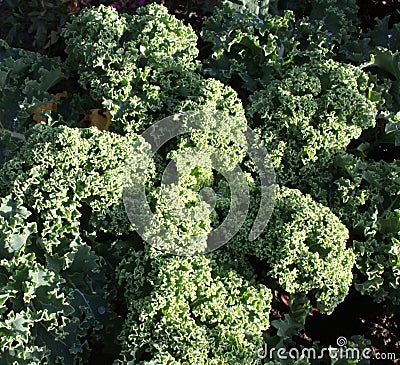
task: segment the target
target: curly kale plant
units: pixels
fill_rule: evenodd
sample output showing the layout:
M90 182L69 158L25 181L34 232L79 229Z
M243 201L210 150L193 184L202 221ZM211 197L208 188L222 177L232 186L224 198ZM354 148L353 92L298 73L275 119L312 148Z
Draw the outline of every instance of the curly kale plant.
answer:
M88 341L90 331L97 331L101 326L101 313L107 312L103 289L93 286L89 289L88 282L98 278L99 258L84 244L74 247L76 256L68 270L60 271L54 263L53 258L46 254L37 233L40 222L34 222L34 216L24 207L14 201L10 195L0 199L0 312L0 364L33 364L50 363L69 364L87 360L90 353ZM68 254L71 259L73 254L72 250Z
M140 136L134 135L124 137L108 132L101 132L95 128L85 129L72 129L65 126L54 128L38 124L28 132L26 142L15 155L4 163L0 171L0 194L3 198L0 213L0 248L1 272L0 297L4 305L0 319L1 342L4 364L16 363L20 364L59 363L68 364L87 360L90 354L88 341L95 342L104 335L104 328L115 327L108 320L115 315L107 299L113 297L110 281L114 274L109 262L119 254L107 252L104 247L102 232L106 232L110 238L131 230L122 201L122 190L126 183L126 168L141 170L141 182L152 172L151 162L148 156L149 146ZM106 258L102 256L105 252L109 254ZM29 213L24 207L29 206Z
M174 257L163 255L148 246L143 249L139 248L131 252L118 268L120 284L125 288L128 307L128 317L120 337L123 347L120 364L131 362L142 364L192 364L196 365L215 364L256 364L255 352L262 344L262 334L269 326L268 318L272 296L270 290L264 286L256 283L248 263L221 252L191 257Z
M368 76L359 68L349 65L344 65L331 60L306 64L289 70L282 80L274 80L262 91L256 92L247 110L252 127L258 130L274 162L278 178L281 183L296 188L310 190L307 185L318 185L320 181L320 176L325 173L332 157L338 153L344 151L352 139L358 138L363 130L374 125L377 112L376 105L365 95L369 90Z
M146 172L151 173L151 161L148 155L150 146L138 135L122 137L113 133L103 133L93 127L89 129L74 129L63 126L52 128L43 125L39 125L31 130L29 138L16 156L5 163L0 171L0 195L11 194L18 204L28 206L40 224L40 233L43 244L51 255L54 246L62 245L68 249L74 243L82 242L83 236L89 237L101 231L117 234L129 231L130 224L126 215L122 199L123 188L126 184L126 166L133 170L140 170L141 182L145 180ZM69 261L62 254L59 259Z
M138 9L137 15L119 15L115 8L102 6L84 11L70 22L62 32L67 44L68 63L79 71L81 86L89 88L91 95L113 113L114 122L112 128L119 131L139 131L151 124L150 113L156 113L158 120L163 112L185 99L194 85L198 85L201 79L193 72L197 67L195 60L198 53L196 46L197 38L193 30L169 14L165 7L155 4Z
M316 202L308 195L303 195L299 190L282 187L276 192L276 201L273 213L264 233L252 243L247 240L248 231L257 212L259 201L255 198L252 203L251 212L248 217L248 223L244 227L239 235L235 237L232 247L233 252L241 252L261 259L266 267L266 274L276 279L281 286L289 293L304 293L309 295L322 312L331 313L337 305L343 301L352 282L352 271L355 260L355 256L352 250L345 248L349 233L345 225L326 207ZM257 197L257 191L253 191L253 197Z
M49 52L49 46L53 46L59 39L59 30L65 23L69 16L66 3L70 0L59 1L49 0L5 0L2 5L2 11L6 16L2 23L3 28L6 33L6 41L18 47L40 50L47 49ZM90 3L90 0L85 1Z
M50 58L33 52L12 48L4 41L0 39L0 129L5 128L14 132L23 133L32 125L35 123L32 119L32 115L35 109L41 104L55 100L54 96L50 94L51 89L61 81L69 77L69 72L59 58Z
M191 240L194 245L189 251L193 254L192 248L203 253L207 245L207 237L214 226L216 213L213 209L213 200L219 200L215 195L209 196L201 189L215 187L221 177L227 175L230 181L234 180L234 168L245 158L247 147L245 132L247 128L244 117L242 122L236 118L230 117L226 113L206 112L189 112L179 114L158 123L142 136L152 144L154 150L159 150L154 159L157 161L155 183L147 190L147 196L152 212L144 213L147 207L142 204L141 186L133 186L128 189L125 197L128 213L137 212L131 220L140 219L137 225L144 238L154 246L168 252L188 254ZM169 142L166 147L154 148L158 140L163 140L162 133L169 135L176 125L180 126L174 134L182 133L176 143ZM133 171L135 181L140 181L141 177L138 172ZM161 180L162 184L157 183Z
M280 16L274 16L267 14L261 18L246 10L239 12L225 6L206 21L202 35L203 40L212 44L212 54L205 62L205 73L221 80L243 88L247 91L253 92L266 86L272 78L283 75L285 71L293 66L308 62L312 59L322 58L329 54L329 46L326 33L321 30L321 25L317 22L312 24L304 20L296 21L293 13L289 11Z
M355 286L361 293L371 295L378 303L388 298L392 303L400 304L400 298L399 288L400 282L400 165L398 161L390 163L382 161L364 161L350 155L344 155L338 161L341 177L335 181L336 193L331 202L332 208L348 227L352 234L353 244L357 257L357 267L359 271L355 280Z
M234 91L215 80L206 80L196 72L200 64L194 59L198 56L197 37L193 30L169 14L166 8L155 3L138 9L136 15L120 15L112 8L103 6L83 11L67 25L63 32L67 45L68 63L78 71L80 84L89 90L91 96L112 112L113 118L111 130L121 133L133 131L139 132L159 120L182 110L217 109L235 116L238 112L242 114L240 103Z

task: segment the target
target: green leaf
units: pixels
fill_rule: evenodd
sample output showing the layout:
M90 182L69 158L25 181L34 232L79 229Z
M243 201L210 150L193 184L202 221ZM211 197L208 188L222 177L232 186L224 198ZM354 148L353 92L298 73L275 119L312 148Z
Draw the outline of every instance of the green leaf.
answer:
M369 67L374 66L379 68L384 71L389 73L395 77L400 82L400 52L393 52L387 49L378 46L376 50L371 57L371 62L365 65L364 67Z

